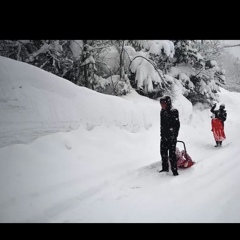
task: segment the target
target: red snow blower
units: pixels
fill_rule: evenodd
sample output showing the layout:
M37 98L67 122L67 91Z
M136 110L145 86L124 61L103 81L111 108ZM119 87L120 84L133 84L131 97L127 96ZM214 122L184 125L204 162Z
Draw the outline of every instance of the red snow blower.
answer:
M192 166L195 162L191 160L193 159L188 155L188 154L186 150L186 147L184 142L182 141L176 141L179 142L183 143L184 147L184 150L180 151L178 147L176 147L176 151L177 163L178 168L188 168Z

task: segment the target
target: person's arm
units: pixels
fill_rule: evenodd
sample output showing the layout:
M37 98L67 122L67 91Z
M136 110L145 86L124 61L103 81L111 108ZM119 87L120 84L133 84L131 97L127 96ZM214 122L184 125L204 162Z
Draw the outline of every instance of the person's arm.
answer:
M224 113L219 114L219 119L223 121L224 122L225 121L227 117L227 113L226 112L222 112Z
M161 140L167 141L168 139L168 131L166 123L166 119L164 118L164 114L162 110L161 109L160 116L160 134Z
M164 123L163 114L161 110L160 113L160 137L163 137L164 133Z
M215 103L210 110L213 114L215 114L215 110L214 110L216 106L216 103Z
M179 133L180 125L179 117L179 113L177 109L173 109L172 112L172 127L171 129L172 133L172 137L176 139L177 139Z
M160 110L160 138L162 135L162 115Z
M224 122L227 118L227 112L224 112L224 120L223 120Z

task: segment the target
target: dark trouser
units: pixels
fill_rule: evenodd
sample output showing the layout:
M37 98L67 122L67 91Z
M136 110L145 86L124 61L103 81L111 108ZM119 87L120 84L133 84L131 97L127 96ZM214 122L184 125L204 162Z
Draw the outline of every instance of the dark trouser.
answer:
M162 166L163 170L167 170L169 169L168 158L170 159L171 169L173 172L176 171L177 171L177 165L176 150L176 146L177 140L170 140L166 141L161 139L160 146L160 152L162 160Z

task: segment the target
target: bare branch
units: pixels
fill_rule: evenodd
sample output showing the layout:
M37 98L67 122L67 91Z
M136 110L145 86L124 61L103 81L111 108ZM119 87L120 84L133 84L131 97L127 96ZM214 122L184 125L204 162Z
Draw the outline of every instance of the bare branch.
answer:
M235 47L240 46L240 44L236 44L234 45L226 45L222 47L224 48Z
M62 77L64 77L67 72L71 70L71 68L70 68L62 74Z
M45 66L47 62L50 62L48 61L52 58L49 58L45 63L40 66L40 70L41 69Z
M201 69L200 70L195 76L195 77L199 75L204 69L203 68Z
M60 60L56 58L56 57L52 55L50 51L48 50L49 55L53 57L52 58L59 62L60 62Z
M68 41L68 40L64 42L61 46L65 45Z

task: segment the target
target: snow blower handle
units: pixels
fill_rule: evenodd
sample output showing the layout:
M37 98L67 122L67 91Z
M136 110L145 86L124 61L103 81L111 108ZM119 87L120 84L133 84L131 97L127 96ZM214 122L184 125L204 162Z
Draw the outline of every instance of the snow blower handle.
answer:
M179 142L183 143L184 147L185 153L187 153L185 145L186 144L182 141L177 140L177 142Z

